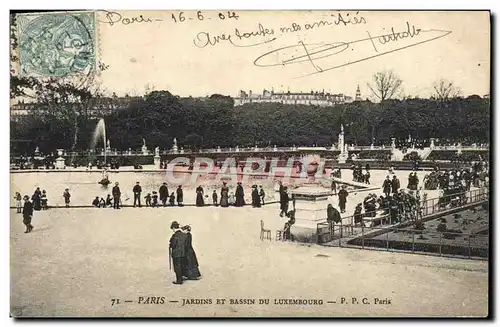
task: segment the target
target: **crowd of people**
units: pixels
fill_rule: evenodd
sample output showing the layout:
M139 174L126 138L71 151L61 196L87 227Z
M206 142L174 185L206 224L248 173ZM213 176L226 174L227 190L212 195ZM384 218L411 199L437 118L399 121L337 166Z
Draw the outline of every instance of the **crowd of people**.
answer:
M370 168L369 164L366 164L365 169L366 173L363 174L362 168L360 164L357 165L353 165L352 164L351 169L353 173L353 181L361 183L370 184Z

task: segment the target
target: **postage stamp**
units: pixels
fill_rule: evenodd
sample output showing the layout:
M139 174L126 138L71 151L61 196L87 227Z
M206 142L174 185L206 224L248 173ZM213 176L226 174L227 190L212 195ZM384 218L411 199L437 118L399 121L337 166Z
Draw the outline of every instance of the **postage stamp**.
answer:
M95 21L93 12L61 12L59 13L50 13L19 15L18 20L19 55L21 74L26 75L49 76L61 77L81 73L88 73L96 64Z

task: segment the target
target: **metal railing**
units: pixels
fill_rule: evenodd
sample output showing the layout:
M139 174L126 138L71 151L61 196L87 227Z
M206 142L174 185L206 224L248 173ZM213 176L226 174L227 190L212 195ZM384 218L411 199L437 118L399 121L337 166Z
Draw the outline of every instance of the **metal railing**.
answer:
M432 219L433 215L484 201L489 198L489 188L482 188L424 200L417 209L407 213L399 211L398 216L399 222L397 226L383 226L385 222L391 224L391 214L384 214L368 219L365 213L361 217L362 221L378 221L382 226L366 226L363 222L359 227L354 224L355 215L342 218L339 224L331 224L327 222L321 222L317 224L317 244L329 243L333 245L346 246L354 245L363 248L367 247L382 248L380 238L377 234L386 234L385 247L388 251L391 249L395 250L427 252L441 254L452 254L471 257L483 257L488 254L488 249L483 247L478 250L474 247L473 240L482 237L477 233L465 233L450 231L441 231L443 232L413 229L403 226L422 221L426 218ZM388 239L391 232L412 234L409 246L408 239L404 242ZM454 245L442 241L448 237L453 238L453 236L467 238L466 246L462 245ZM434 240L438 239L438 243L423 243L423 245L418 242L422 234L431 235L437 235ZM346 237L358 236L355 239L345 242ZM417 242L414 240L417 234Z
M391 252L404 252L432 254L442 256L456 256L470 258L488 258L489 252L489 228L487 225L480 233L476 232L463 233L455 230L432 231L428 230L420 230L408 228L390 227L361 227L361 235L353 240L346 242L345 247L357 247L363 249L384 249ZM343 246L340 242L338 246Z

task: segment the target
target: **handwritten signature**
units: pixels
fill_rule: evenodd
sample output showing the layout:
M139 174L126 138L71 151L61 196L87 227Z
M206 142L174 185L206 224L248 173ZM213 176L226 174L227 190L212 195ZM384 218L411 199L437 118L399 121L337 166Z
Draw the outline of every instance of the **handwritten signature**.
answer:
M98 19L99 22L109 24L109 26L113 26L116 24L120 23L124 25L127 25L143 23L151 23L164 21L162 19L156 18L147 17L143 15L132 17L127 17L117 12L108 11L104 10L98 10L97 13L103 14L106 19L103 21Z
M406 29L400 32L396 32L393 26L390 30L390 33L381 35L373 36L367 31L367 38L346 42L342 41L313 43L306 44L301 41L296 44L278 48L263 54L254 60L254 65L260 67L283 66L308 62L315 70L311 73L300 77L312 75L336 69L406 49L442 38L450 34L451 31L431 29L429 30L418 28L406 21ZM346 49L355 50L354 44L358 47L369 46L375 54L352 59L352 55L347 56ZM345 58L340 58L336 63L331 59L325 62L324 59L339 55L342 53L346 54ZM401 45L402 41L409 41L409 44ZM320 67L326 64L326 67ZM402 46L395 46L398 44Z

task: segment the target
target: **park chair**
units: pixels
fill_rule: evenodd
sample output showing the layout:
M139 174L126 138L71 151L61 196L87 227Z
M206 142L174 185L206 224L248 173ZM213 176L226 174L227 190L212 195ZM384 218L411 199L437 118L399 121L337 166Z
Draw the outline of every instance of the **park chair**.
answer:
M271 230L269 229L265 229L264 226L264 222L265 221L261 220L261 226L260 237L261 241L265 239L269 239L271 242Z

